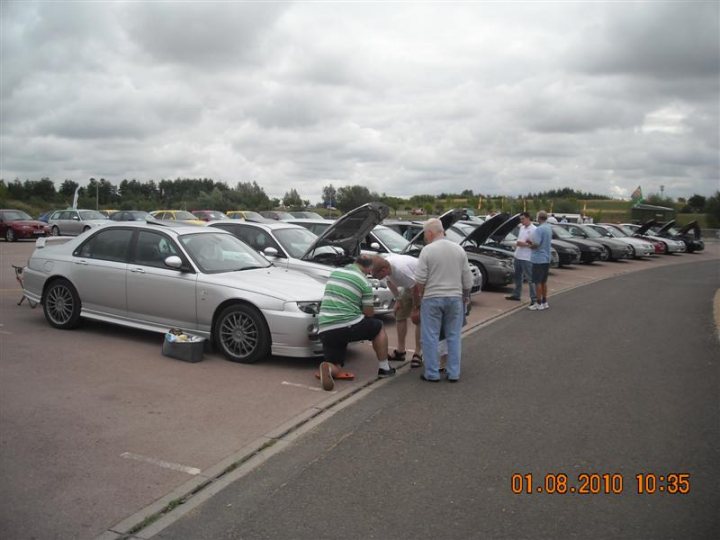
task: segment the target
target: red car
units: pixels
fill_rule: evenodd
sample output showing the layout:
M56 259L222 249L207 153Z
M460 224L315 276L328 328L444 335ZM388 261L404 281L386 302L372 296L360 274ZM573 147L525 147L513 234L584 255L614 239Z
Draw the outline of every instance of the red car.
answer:
M192 214L197 218L203 221L223 220L230 219L223 212L211 210L192 210Z
M33 219L30 215L20 210L11 209L0 209L0 233L8 243L20 239L35 238L50 235L50 230L47 223Z

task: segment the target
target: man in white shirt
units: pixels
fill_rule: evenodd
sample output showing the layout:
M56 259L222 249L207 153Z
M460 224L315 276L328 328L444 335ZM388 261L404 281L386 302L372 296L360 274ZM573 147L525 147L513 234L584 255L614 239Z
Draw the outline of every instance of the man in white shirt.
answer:
M531 260L532 250L529 242L531 234L536 229L531 220L529 212L522 212L520 220L520 225L516 247L514 254L514 289L512 293L504 298L508 300L521 301L523 278L527 280L529 288L529 293L532 305L537 302L535 285L532 280L532 264Z
M385 258L378 256L373 256L372 276L376 279L387 279L387 283L396 300L394 312L396 324L398 344L392 355L388 355L390 360L404 361L406 353L406 338L408 326L407 322L413 311L419 311L419 295L415 278L415 273L419 259L407 255L391 254ZM415 323L415 349L411 361L411 368L422 367L422 352L420 342L420 328Z
M424 381L435 382L440 381L438 343L441 329L444 330L448 348L447 377L448 382L458 382L460 375L461 353L461 333L465 304L469 301L472 284L472 275L465 250L457 244L447 239L441 221L434 218L424 223L423 230L426 243L420 254L415 276L421 298L421 338L424 356L424 373L420 376Z

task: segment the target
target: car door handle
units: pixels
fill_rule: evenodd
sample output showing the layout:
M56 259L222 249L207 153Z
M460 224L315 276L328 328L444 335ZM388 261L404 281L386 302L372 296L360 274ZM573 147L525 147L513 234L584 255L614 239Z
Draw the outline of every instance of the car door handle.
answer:
M75 259L74 264L86 265L90 264L85 260L76 260Z
M142 268L133 268L129 270L131 271L129 272L138 273L142 273L142 274L146 273L144 269Z

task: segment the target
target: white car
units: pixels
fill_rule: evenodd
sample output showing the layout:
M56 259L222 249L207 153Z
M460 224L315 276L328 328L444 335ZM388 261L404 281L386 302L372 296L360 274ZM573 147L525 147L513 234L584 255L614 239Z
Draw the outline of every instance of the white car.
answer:
M322 346L317 334L317 316L324 289L317 281L304 274L274 266L248 246L230 234L217 229L138 222L123 222L102 227L76 238L39 239L24 271L24 295L32 302L42 303L45 316L51 326L62 329L75 328L83 317L145 330L165 333L172 328L180 328L188 334L208 338L231 361L251 363L272 355L310 357L322 355Z
M351 263L361 252L360 243L367 235L387 214L389 210L386 205L379 203L368 203L349 212L333 222L319 236L304 227L284 221L275 221L260 223L232 220L225 220L207 223L209 227L222 229L230 232L262 254L276 266L303 272L317 279L324 285L334 268ZM374 294L374 309L376 314L383 315L393 313L395 302L392 292L384 281L369 278Z

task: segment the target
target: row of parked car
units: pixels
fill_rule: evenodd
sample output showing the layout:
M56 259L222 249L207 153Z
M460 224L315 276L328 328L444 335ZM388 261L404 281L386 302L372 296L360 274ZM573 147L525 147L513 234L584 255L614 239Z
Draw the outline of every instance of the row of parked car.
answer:
M210 340L231 361L253 363L271 354L302 357L319 355L322 349L317 336L317 315L326 280L334 267L345 265L362 252L384 255L396 253L418 256L423 248L422 221L388 220L389 208L382 203L368 203L334 221L307 217L282 220L212 219L200 227L165 218L163 213L125 220L107 219L76 236L59 235L40 238L24 272L24 295L32 302L41 303L48 323L59 329L75 328L83 317L163 333L174 327ZM655 229L647 223L634 232L620 225L552 225L556 266L703 249L698 229L675 230L671 225ZM499 214L481 222L463 219L463 211L457 208L441 216L448 238L464 246L474 275L474 291L503 287L513 280L513 249L520 215ZM394 310L394 297L383 281L373 280L376 313L389 315Z
M110 221L143 221L150 217L162 220L175 221L179 223L202 225L209 221L217 220L234 219L262 222L303 218L323 219L318 213L306 211L298 212L263 211L259 212L243 210L232 211L225 213L212 210L199 210L190 212L183 210L160 210L152 212L133 210L108 210L67 209L45 212L35 219L23 211L15 209L0 209L0 233L8 241L51 235L58 236L77 235L94 227L106 224Z

